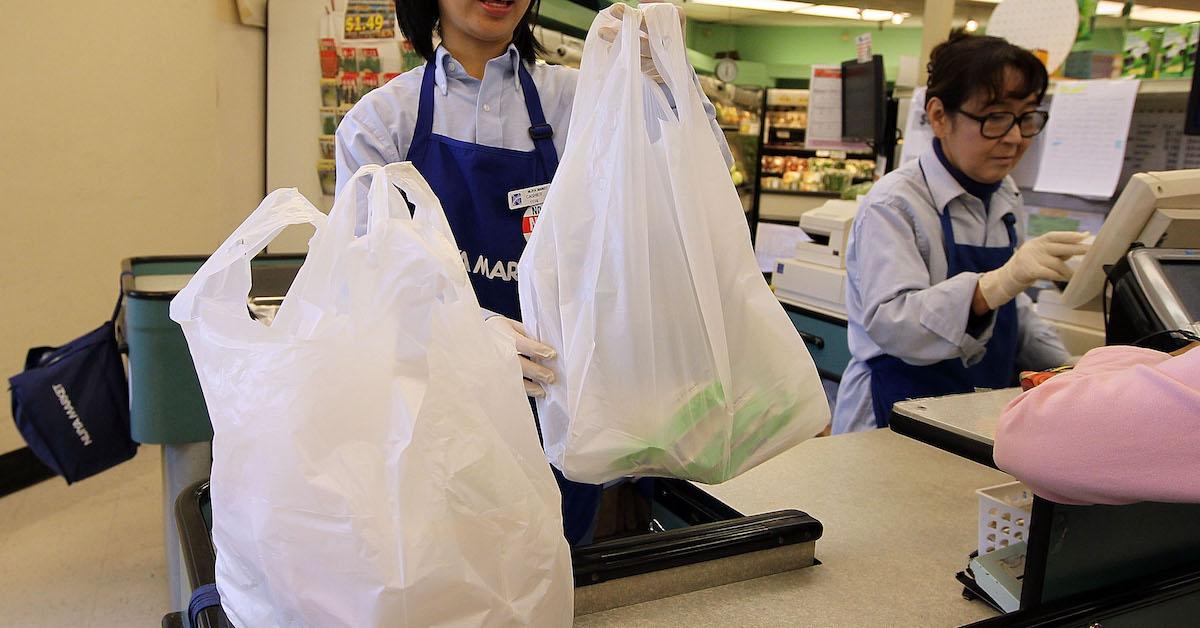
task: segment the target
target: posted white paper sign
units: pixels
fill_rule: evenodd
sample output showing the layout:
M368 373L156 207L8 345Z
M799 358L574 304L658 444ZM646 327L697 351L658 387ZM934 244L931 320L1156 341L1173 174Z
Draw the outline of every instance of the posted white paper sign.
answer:
M1058 83L1050 109L1050 120L1045 133L1044 146L1035 187L1036 191L1105 198L1114 194L1123 167L1128 133L1139 84L1138 80L1093 80L1089 81L1066 81Z

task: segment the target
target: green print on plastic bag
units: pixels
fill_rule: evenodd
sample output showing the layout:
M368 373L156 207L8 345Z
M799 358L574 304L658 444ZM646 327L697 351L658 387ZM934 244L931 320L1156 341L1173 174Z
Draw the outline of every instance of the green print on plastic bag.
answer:
M726 401L723 389L718 381L699 390L683 407L672 416L664 433L665 444L647 446L644 450L623 457L618 464L625 469L652 468L667 469L675 476L711 484L723 482L744 464L760 445L782 431L791 421L799 405L799 400L792 399L782 404L783 409L777 412L770 411L781 398L770 394L756 394L733 415L730 435L741 439L731 444L726 438L713 437L692 460L681 464L668 450L697 428L714 420L723 420L727 413L723 411ZM723 410L713 417L712 411Z

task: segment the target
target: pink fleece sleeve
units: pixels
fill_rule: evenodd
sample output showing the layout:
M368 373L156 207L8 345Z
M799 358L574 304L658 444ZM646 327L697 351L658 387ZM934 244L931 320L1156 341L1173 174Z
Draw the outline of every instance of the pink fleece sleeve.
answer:
M1200 502L1200 348L1176 357L1146 349L1113 346L1090 350L1071 372L1058 375L1015 399L1006 409L999 422L995 440L994 458L997 466L1017 477L1046 499L1069 504L1120 504L1141 501Z

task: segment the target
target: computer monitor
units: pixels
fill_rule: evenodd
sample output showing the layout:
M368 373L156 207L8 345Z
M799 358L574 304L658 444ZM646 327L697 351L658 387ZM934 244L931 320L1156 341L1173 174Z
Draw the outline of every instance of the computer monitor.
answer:
M1090 250L1085 256L1062 295L1062 303L1069 308L1079 308L1098 298L1104 285L1106 275L1104 267L1114 264L1124 256L1135 241L1149 247L1200 248L1200 169L1161 172L1140 173L1133 176L1106 219Z
M878 150L884 143L884 130L886 114L886 89L883 60L882 56L876 55L868 62L848 61L842 63L842 140L848 143L867 143Z

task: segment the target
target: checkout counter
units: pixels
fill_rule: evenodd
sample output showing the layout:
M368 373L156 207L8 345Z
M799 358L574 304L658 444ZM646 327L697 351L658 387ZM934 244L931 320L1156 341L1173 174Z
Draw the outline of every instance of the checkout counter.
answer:
M978 503L974 490L1012 480L991 466L991 440L1000 410L1018 391L1006 390L897 403L891 429L809 440L726 484L701 487L674 480L659 480L648 505L649 525L574 551L578 626L673 625L960 625L978 621L985 625L1071 625L1094 617L1195 618L1200 611L1200 535L1193 534L1200 506L1145 504L1121 507L1071 507L1035 499L1017 612L1002 615L983 601L986 591L961 585L953 574L964 571L977 544ZM844 262L837 264L853 213L849 207L834 207L809 221L811 231L825 230L824 252L809 248L810 258L788 261L776 284L784 300L788 272L798 268L844 280ZM177 503L189 584L203 584L202 573L213 558L204 506L205 487L201 484L182 494ZM817 303L806 302L803 316L837 314ZM1176 269L1160 275L1194 276ZM1158 259L1174 262L1189 252Z
M990 603L1013 607L1014 611L976 625L983 627L1020 626L1192 626L1200 615L1200 536L1196 523L1200 520L1200 504L1139 503L1121 506L1080 506L1059 504L1034 496L1028 523L1027 541L1002 550L1014 577L1006 578L1000 561L974 561L956 577L966 587L964 595L991 599ZM997 421L1004 407L1022 391L1017 388L899 402L893 407L890 430L994 469L992 454ZM1003 582L997 596L996 580ZM997 573L979 571L990 568Z
M808 240L797 243L793 257L777 260L772 278L772 286L778 299L806 344L820 375L830 381L839 381L851 358L847 338L847 322L845 304L846 278L845 253L851 228L858 206L857 201L829 200L824 204L801 215L798 224Z
M1200 611L1200 504L1139 503L1120 506L1059 504L1033 496L1024 539L996 551L992 559L982 555L957 575L968 591L1012 612L979 625L984 626L1066 625L1194 626ZM1101 300L1106 343L1144 346L1172 352L1200 336L1200 248L1147 248L1143 243L1200 245L1200 170L1135 175L1109 216L1096 241L1058 301L1071 308ZM992 452L998 419L1004 407L1021 392L1018 388L898 402L893 408L890 429L983 465L993 466ZM1130 416L1130 423L1154 418Z
M746 512L770 514L746 518L750 527L777 529L758 538L783 545L782 561L792 567L746 579L747 556L760 561L763 549L693 563L682 572L671 568L678 540L697 533L704 535L727 523L666 531L598 543L575 552L576 626L740 626L959 625L995 616L997 612L981 602L965 600L952 574L961 569L976 541L976 488L1011 481L1009 476L885 430L809 440L737 478L715 487L667 480L655 492L655 520L667 522L664 511L718 518ZM186 543L189 569L211 578L211 554L204 556L211 513L204 508L202 485L180 496L180 523ZM642 558L658 552L659 570L642 570L640 582L622 575L622 558L635 558L623 567L636 570L637 557L625 553L634 546L641 546ZM670 591L681 573L694 581L718 576L706 586L684 593ZM586 584L603 564L609 566L600 581L613 583L609 591L590 591ZM772 520L779 516L795 517L784 535ZM595 604L597 598L617 592L620 604ZM668 594L636 604L647 588ZM201 626L221 626L218 609L210 609L213 623L197 623ZM814 546L807 540L816 531L813 518L822 529ZM788 511L801 504L812 517ZM816 561L805 559L814 549Z
M632 524L638 534L618 533L574 552L577 625L837 625L870 623L955 625L993 616L996 612L981 602L965 600L950 574L961 568L975 541L976 517L973 489L1009 480L1008 476L886 431L813 439L727 483L702 487L676 480L656 480L642 519ZM202 258L143 258L131 261L127 289L136 431L144 442L162 443L168 462L164 462L164 498L172 498L175 508L168 508L169 547L175 549L177 592L213 580L215 555L209 535L212 517L204 481L211 433L184 342L166 316L166 304ZM268 302L283 294L301 259L265 256L254 264L253 298ZM203 611L196 625L223 626L219 607ZM183 625L179 612L164 617L164 625Z

